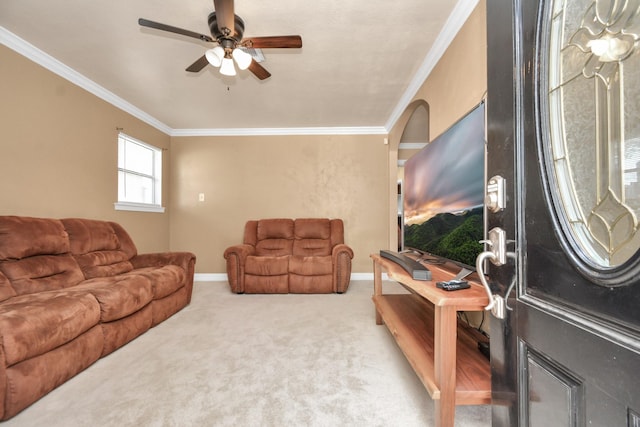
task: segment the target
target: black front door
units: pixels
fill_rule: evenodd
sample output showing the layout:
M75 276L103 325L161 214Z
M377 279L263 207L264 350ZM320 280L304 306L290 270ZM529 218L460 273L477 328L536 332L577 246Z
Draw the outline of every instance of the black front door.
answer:
M506 309L490 319L493 386L493 426L640 426L640 200L640 0L487 0L488 68L487 124L488 136L488 177L499 175L505 179L505 206L488 214L488 227L505 229L505 256L499 265L487 264L494 293L506 299Z

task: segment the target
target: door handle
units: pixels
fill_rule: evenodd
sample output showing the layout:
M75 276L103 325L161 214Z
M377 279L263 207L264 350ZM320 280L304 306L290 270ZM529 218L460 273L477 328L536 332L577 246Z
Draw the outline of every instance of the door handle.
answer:
M489 303L484 310L491 311L494 316L503 320L506 315L506 304L505 299L498 295L493 294L485 276L484 269L485 261L490 260L494 265L499 266L506 264L507 260L506 239L506 232L502 229L497 227L490 230L488 234L489 239L479 242L487 245L487 250L479 254L476 259L476 269L481 283L485 289L489 299Z

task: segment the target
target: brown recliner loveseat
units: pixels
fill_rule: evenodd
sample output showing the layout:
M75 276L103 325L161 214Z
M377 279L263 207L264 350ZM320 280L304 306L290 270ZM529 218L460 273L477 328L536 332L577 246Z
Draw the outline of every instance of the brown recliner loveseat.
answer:
M248 221L245 226L243 244L229 247L224 253L226 261L228 279L232 292L241 293L345 293L349 285L351 272L352 249L344 243L344 227L342 219L314 218L301 219L265 219Z
M10 418L102 357L112 352L174 314L190 302L194 276L195 256L188 252L169 252L140 255L128 234L118 223L85 219L47 219L0 215L0 420Z

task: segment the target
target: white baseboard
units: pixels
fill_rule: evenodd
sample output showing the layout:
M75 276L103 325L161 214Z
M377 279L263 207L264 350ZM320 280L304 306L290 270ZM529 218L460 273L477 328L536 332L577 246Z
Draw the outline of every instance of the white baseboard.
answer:
M227 273L195 273L194 277L194 281L199 282L205 282L212 281L217 282L221 281L226 282L227 280ZM351 273L351 281L373 281L373 273ZM386 274L387 273L383 273L383 280L387 280L388 278Z
M227 280L227 274L225 273L195 273L194 277L194 281L198 282L211 281L222 281L226 282Z

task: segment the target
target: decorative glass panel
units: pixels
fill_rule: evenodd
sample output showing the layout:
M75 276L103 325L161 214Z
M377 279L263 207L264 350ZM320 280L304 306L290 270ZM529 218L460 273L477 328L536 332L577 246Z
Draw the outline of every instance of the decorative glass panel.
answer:
M551 23L548 29L548 55L545 59L547 83L543 83L542 105L546 107L548 134L542 137L556 210L569 234L570 244L582 260L598 269L612 269L630 260L640 247L640 108L640 0L555 0L551 9Z

